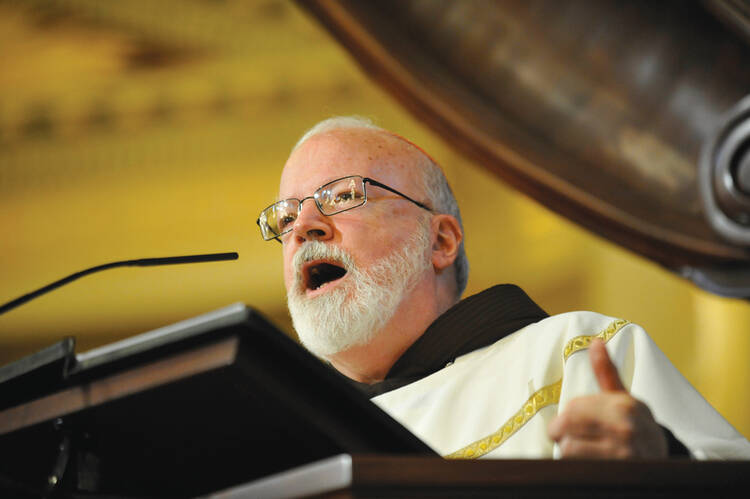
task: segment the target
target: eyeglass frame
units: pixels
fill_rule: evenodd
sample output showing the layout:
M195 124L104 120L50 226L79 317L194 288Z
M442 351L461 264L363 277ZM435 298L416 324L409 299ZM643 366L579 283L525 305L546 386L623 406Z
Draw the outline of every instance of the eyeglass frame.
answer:
M408 196L393 188L371 178L358 175L349 175L329 181L316 189L313 193L313 195L302 198L288 198L274 202L261 211L261 215L267 210L273 206L281 202L293 200L299 202L298 217L301 212L304 201L309 199L313 199L315 205L319 212L324 216L332 216L364 206L367 202L368 198L367 191L367 184L382 188L397 195L434 214L434 210L422 203ZM315 194L330 185L349 178L358 178L362 179L364 200L360 204L328 214L324 213L322 208ZM279 238L293 230L293 226L287 230L269 239L263 239L266 241L274 240L283 244ZM256 220L256 224L260 227L260 215ZM260 234L263 235L262 229Z

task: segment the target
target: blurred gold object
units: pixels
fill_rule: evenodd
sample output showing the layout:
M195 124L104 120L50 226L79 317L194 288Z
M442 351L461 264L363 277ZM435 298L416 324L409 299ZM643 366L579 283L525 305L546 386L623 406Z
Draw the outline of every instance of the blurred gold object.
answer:
M730 238L714 224L705 207L697 173L702 146L711 141L728 113L750 90L750 47L742 35L747 25L737 22L725 26L713 12L731 12L746 20L748 2L714 2L711 9L698 2L597 1L563 2L544 0L491 2L438 0L424 1L303 0L299 2L315 15L352 54L368 73L411 111L462 152L546 206L601 235L697 281L712 292L735 296L750 296L750 209L740 225L746 239ZM750 146L750 138L742 137L743 147ZM741 270L742 283L734 282Z

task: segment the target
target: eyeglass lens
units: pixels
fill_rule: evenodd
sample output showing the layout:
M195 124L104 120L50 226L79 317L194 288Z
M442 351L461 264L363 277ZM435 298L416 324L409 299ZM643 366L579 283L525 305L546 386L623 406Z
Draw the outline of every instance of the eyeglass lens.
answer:
M365 186L362 177L352 176L336 180L324 185L315 191L312 197L321 213L330 216L359 206L365 203L366 199ZM296 220L301 209L301 202L295 199L288 199L276 203L264 210L261 214L259 221L264 238L271 239L291 230L292 226Z
M364 183L362 177L346 177L332 182L321 187L315 192L314 197L322 213L326 215L332 215L352 208L363 204L365 199Z

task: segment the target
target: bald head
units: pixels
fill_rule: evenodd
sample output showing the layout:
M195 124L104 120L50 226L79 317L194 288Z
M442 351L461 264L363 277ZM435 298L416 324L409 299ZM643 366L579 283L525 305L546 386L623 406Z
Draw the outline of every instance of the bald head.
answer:
M436 212L454 216L463 233L462 220L457 202L442 170L427 153L410 141L394 133L374 125L370 120L356 116L342 116L324 120L316 124L301 137L292 150L292 155L311 138L332 132L358 129L364 132L362 136L366 136L368 130L374 136L379 136L386 142L397 147L384 148L374 151L394 160L395 164L419 174L414 178L415 186L423 196L422 200ZM466 287L468 281L469 265L462 239L453 267L456 283L455 289L456 299L459 299ZM395 157L402 154L402 158Z

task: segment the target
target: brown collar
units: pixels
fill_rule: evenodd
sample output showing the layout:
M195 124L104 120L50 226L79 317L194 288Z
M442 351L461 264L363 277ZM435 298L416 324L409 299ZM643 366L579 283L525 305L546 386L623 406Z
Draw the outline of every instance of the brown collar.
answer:
M461 301L439 316L417 340L404 353L392 367L383 381L370 385L349 380L371 397L396 389L425 377L441 369L462 355L491 344L508 335L530 324L540 321L548 316L539 306L535 304L521 288L510 284L504 284L495 286Z

